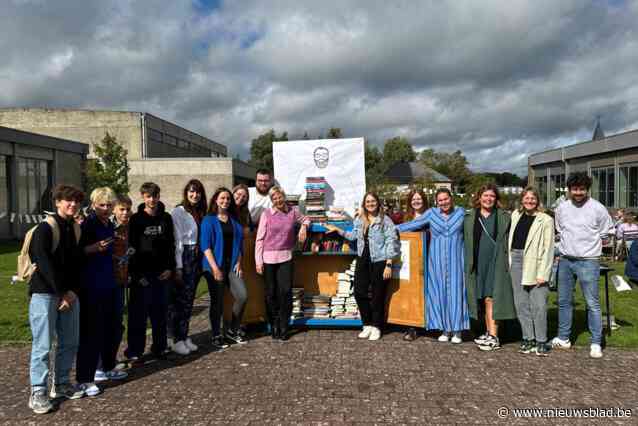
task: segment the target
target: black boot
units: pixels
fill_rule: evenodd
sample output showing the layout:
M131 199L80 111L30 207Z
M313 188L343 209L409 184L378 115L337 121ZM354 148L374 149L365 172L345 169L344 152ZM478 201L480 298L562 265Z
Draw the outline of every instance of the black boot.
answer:
M274 324L271 324L271 336L273 340L276 340L280 338L280 331L278 325Z

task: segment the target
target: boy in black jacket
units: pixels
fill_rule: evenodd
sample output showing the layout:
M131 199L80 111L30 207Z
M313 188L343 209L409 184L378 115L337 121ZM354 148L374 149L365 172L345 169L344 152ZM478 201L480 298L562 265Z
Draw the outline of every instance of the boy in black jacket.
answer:
M30 302L29 307L29 321L33 339L31 352L30 369L31 392L28 406L37 414L43 414L51 411L53 407L47 394L47 387L49 372L49 359L54 336L57 336L57 351L55 359L54 383L50 393L51 398L63 397L74 399L83 396L76 387L71 385L69 374L78 349L79 335L79 302L77 298L81 283L80 273L83 257L78 243L80 235L79 228L73 220L85 195L78 188L66 185L59 185L54 188L53 193L57 211L54 217L57 226L52 227L47 221L40 223L33 234L29 249L30 260L38 266L29 283Z
M135 250L129 262L129 272L131 277L130 294L128 309L128 347L125 355L135 364L143 354L146 342L146 320L150 316L152 327L152 341L151 352L157 357L162 357L167 347L167 286L172 284L172 276L175 269L175 245L172 219L160 201L160 187L154 183L148 182L141 185L140 192L144 202L139 206L137 212L131 217L129 227L129 246Z

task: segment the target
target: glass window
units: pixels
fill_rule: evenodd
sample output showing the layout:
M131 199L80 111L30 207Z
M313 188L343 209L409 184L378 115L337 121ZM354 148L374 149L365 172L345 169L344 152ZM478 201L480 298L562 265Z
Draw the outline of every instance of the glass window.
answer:
M21 158L18 161L18 199L19 209L18 213L25 214L42 214L44 209L51 210L52 206L50 191L51 179L49 162L44 160Z
M4 213L9 215L9 177L10 175L8 171L9 161L8 157L0 154L0 216Z
M541 176L536 176L535 181L535 186L537 189L541 198L541 202L544 206L547 201L547 177L548 176L545 175Z
M618 202L618 207L622 208L629 207L638 207L638 165L626 165L619 168L619 189L618 193L619 197Z
M599 168L592 168L591 173L592 181L591 196L607 207L614 207L615 195L615 176L614 167L603 167Z
M551 205L564 193L563 190L565 186L565 174L564 173L560 174L554 174L550 176L549 201L549 205Z

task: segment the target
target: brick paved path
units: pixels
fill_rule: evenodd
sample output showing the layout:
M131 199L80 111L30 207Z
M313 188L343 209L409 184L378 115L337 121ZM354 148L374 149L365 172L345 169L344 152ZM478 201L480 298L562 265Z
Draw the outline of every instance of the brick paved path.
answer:
M116 385L108 385L101 396L62 403L56 412L37 417L27 408L29 347L0 347L0 422L8 424L44 421L61 424L78 423L191 424L230 423L260 425L266 423L431 423L531 423L511 416L501 421L496 413L498 408L554 407L571 408L587 407L632 409L634 417L629 420L613 419L620 424L638 424L638 352L607 350L602 360L592 360L585 349L551 353L546 359L516 353L517 345L511 343L495 353L480 352L470 342L457 346L439 343L430 338L421 338L412 343L402 342L400 332L389 333L379 342L358 341L354 330L313 330L295 335L287 343L275 343L268 337L258 337L243 346L234 346L222 352L210 352L205 311L194 318L195 341L202 346L196 355L153 362L133 372L128 380ZM556 422L574 425L574 419Z

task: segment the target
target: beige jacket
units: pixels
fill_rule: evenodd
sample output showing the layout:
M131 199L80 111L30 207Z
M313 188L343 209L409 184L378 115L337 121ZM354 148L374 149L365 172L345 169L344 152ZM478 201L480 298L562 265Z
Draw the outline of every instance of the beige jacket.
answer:
M530 229L525 245L523 260L522 285L537 285L537 278L542 279L544 283L549 281L551 273L554 255L554 221L550 216L544 213L537 212L536 217ZM523 213L516 210L511 214L511 226L508 241L509 264L511 268L511 248L515 229Z

